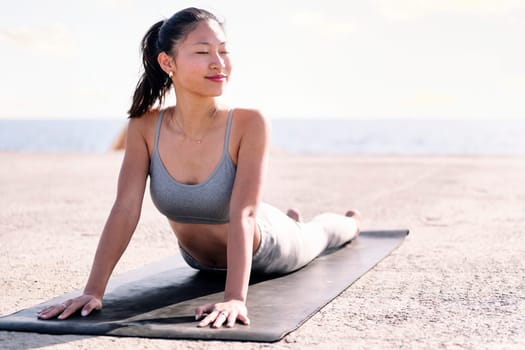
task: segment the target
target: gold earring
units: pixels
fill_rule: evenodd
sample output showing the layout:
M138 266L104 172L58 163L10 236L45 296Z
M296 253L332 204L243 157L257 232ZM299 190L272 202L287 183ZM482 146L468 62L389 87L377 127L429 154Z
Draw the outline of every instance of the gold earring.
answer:
M170 79L173 77L173 73L171 70L168 75Z

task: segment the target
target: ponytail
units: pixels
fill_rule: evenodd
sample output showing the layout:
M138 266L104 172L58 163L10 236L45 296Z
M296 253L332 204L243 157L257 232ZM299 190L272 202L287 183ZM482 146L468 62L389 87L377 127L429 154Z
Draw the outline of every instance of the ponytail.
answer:
M140 78L134 93L132 105L129 111L128 111L130 118L138 117L144 114L154 105L157 100L162 104L165 94L171 86L172 82L158 64L157 57L160 52L158 42L160 29L165 21L159 21L150 28L144 37L141 43L141 49L143 56L142 60L144 68L144 72Z
M144 72L140 78L135 90L131 107L128 112L130 118L140 117L154 106L157 100L161 106L166 94L172 85L172 81L168 76L161 68L157 60L159 53L165 52L174 56L176 43L185 38L188 33L201 21L213 20L222 25L221 21L213 14L205 10L194 8L188 8L174 14L173 16L166 20L160 21L153 25L144 36L141 43L141 48L143 59Z

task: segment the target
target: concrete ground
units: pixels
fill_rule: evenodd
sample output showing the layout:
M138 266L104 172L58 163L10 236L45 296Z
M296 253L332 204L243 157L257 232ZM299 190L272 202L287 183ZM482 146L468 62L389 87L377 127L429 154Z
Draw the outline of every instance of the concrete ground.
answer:
M344 212L349 207L359 208L364 216L363 229L388 229L409 228L412 232L399 248L298 329L275 344L213 342L67 335L60 336L0 331L0 349L94 349L107 348L132 349L391 349L525 349L525 158L513 157L380 157L291 155L277 152L272 157L264 200L284 209L291 206L301 208L306 219L322 211ZM0 153L0 314L8 314L72 290L82 288L86 280L98 238L113 201L122 152L103 154L48 154ZM165 219L157 212L147 194L140 223L129 247L114 273L127 271L177 252L176 241Z

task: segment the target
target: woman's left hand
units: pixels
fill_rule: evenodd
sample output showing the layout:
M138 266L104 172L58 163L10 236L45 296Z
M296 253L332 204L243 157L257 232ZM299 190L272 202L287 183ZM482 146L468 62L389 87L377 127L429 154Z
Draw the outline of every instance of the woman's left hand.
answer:
M196 319L198 320L202 318L204 314L208 315L197 325L200 327L205 327L210 325L214 328L219 328L224 325L229 328L233 327L237 320L248 326L250 321L247 315L248 313L245 303L239 300L230 300L221 303L209 304L196 308L195 313Z

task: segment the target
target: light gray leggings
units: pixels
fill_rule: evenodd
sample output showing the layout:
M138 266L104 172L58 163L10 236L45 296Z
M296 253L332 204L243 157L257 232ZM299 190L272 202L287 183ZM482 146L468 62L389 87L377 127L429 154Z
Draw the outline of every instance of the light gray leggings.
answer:
M320 214L307 223L299 223L289 217L280 210L265 203L261 203L258 212L256 221L261 235L261 242L252 259L252 271L265 274L279 274L288 273L303 267L326 250L338 247L348 242L357 235L357 225L355 220L346 216L329 213ZM224 271L224 269L203 266L180 247L182 256L191 267L201 270L210 271Z

